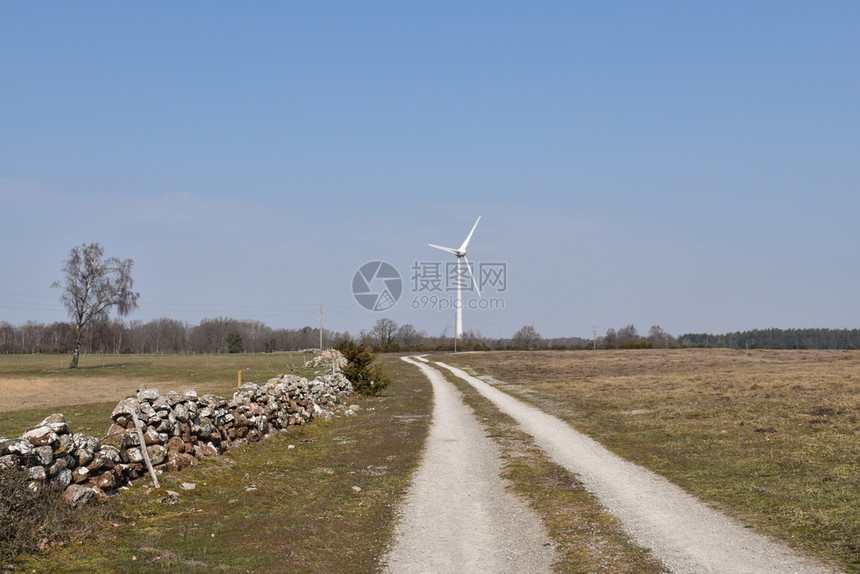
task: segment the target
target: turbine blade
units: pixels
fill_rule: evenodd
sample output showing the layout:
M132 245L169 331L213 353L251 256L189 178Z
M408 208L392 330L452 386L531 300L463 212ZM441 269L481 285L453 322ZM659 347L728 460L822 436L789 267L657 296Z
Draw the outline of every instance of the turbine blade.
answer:
M456 255L458 254L456 249L441 246L433 244L427 244L431 247L445 251L453 254Z
M479 297L481 297L481 293L477 282L473 273L472 268L468 260L464 254L463 259L465 260L466 266L469 271L471 278Z
M479 216L469 234L463 243L460 247L458 251L462 253L465 253L468 244L482 216Z

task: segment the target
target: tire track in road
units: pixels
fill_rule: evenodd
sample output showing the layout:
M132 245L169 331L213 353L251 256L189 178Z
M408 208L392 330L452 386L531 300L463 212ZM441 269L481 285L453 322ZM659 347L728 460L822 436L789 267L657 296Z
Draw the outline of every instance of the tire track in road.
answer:
M819 574L835 572L776 541L749 530L735 520L711 508L659 475L618 457L590 438L576 431L565 422L503 392L464 371L441 362L436 362L470 385L518 423L555 462L578 476L588 490L594 494L605 508L619 519L637 543L648 548L676 574L703 574L708 573L731 574Z
M556 556L544 526L527 504L506 488L506 482L500 477L501 467L498 448L476 419L472 410L464 404L458 391L438 370L426 364L404 357L405 361L417 366L431 380L434 402L431 426L422 460L402 508L393 546L385 560L387 574L495 573L549 573Z

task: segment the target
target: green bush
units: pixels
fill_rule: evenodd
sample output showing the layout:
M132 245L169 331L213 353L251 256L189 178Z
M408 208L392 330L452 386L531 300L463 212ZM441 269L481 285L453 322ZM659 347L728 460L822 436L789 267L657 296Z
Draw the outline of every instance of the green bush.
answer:
M227 345L227 349L228 353L243 353L244 351L243 339L241 335L238 331L232 331L226 334L225 339Z
M367 343L356 344L350 340L345 340L336 347L347 359L348 364L342 368L342 372L351 382L355 392L364 395L378 396L388 385L390 381L379 365L374 363L375 356Z

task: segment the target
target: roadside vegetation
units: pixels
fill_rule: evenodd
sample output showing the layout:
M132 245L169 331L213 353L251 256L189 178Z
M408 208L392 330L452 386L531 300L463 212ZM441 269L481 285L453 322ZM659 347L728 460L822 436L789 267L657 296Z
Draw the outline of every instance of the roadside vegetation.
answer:
M370 346L365 343L356 344L351 340L344 340L337 348L343 355L347 362L342 371L345 377L350 380L356 393L367 396L379 396L390 383L390 379L378 362L374 362L377 356L372 353Z
M71 531L8 561L24 572L275 572L286 571L364 573L377 571L394 531L397 504L405 493L426 437L431 405L430 385L418 371L399 361L389 361L385 368L391 377L390 386L379 396L350 399L361 407L357 415L292 428L275 438L228 451L225 455L204 460L193 469L160 477L161 488L154 491L146 478L107 502L77 516L81 522L67 524ZM230 396L237 383L237 366L242 365L244 379L260 382L285 371L288 355L245 355L236 363L237 355L149 357L138 363L125 356L105 357L105 367L94 380L105 387L145 384L163 389L200 388L201 382L212 386L211 391ZM60 397L69 392L58 388L78 378L58 379L36 359L51 362L51 357L38 357L24 367L2 356L0 363L0 385L7 386L6 372L55 383ZM67 408L45 407L45 412L72 412L68 423L77 432L76 421L106 427L112 404L80 404ZM0 412L0 434L10 436L39 421L34 410ZM90 359L84 357L75 375L85 372ZM193 490L182 489L183 482L196 485Z
M29 489L30 478L25 469L12 468L0 471L0 566L20 555L37 553L53 546L60 546L83 539L92 532L92 527L109 515L109 509L95 505L80 509L73 509L61 499L61 488L53 484L46 484L38 490Z
M623 457L658 472L710 504L740 519L743 523L852 572L860 572L860 353L851 351L749 351L690 349L582 352L485 353L443 357L445 361L500 380L498 387L567 421Z

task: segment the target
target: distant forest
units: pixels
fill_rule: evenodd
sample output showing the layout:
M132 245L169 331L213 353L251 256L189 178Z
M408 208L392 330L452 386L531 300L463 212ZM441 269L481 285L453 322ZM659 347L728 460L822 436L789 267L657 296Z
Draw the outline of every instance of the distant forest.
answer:
M822 328L806 329L772 329L754 330L717 335L707 334L685 334L678 337L678 344L683 347L708 347L742 349L753 348L776 349L860 349L860 329L826 329Z
M319 347L319 329L308 327L296 329L273 329L259 321L219 318L206 319L195 325L168 318L161 318L144 323L140 321L125 322L118 319L95 322L85 327L83 353L192 354L288 351ZM50 324L29 321L18 327L5 322L0 322L0 354L19 353L71 353L74 348L74 325L67 322L57 322ZM326 331L326 346L343 340L343 334Z
M309 326L293 329L274 329L259 321L220 317L202 320L197 326L166 317L145 322L114 319L95 322L85 328L83 352L90 353L183 354L279 352L318 348L320 344L320 330ZM574 337L543 338L532 325L525 325L509 338L490 338L468 330L457 343L457 350L526 349L592 349L596 341L598 349L624 349L698 347L746 349L860 349L860 329L768 329L721 334L685 334L676 338L655 324L646 335L640 335L634 325L608 329L605 334L589 339ZM448 328L437 336L418 330L410 324L398 324L390 319L382 318L369 328L356 334L324 330L323 345L327 347L336 345L345 339L368 342L377 352L453 350L453 342ZM42 323L30 321L18 326L0 320L0 354L71 353L74 348L74 326L69 322Z
M320 327L282 328L274 329L260 321L218 317L204 319L196 325L169 318L160 318L146 322L115 319L97 321L85 326L82 349L84 353L185 354L250 353L293 351L320 347ZM354 334L324 329L322 340L323 347L335 346L346 339L367 342L377 352L453 350L454 344L448 329L437 335L431 335L408 324L400 325L390 319L381 318L370 329ZM68 322L43 323L30 321L18 326L0 320L0 354L72 353L75 345L75 326ZM576 337L544 339L529 326L524 326L512 338L490 339L468 330L456 345L459 350L566 348L581 349L593 342Z

